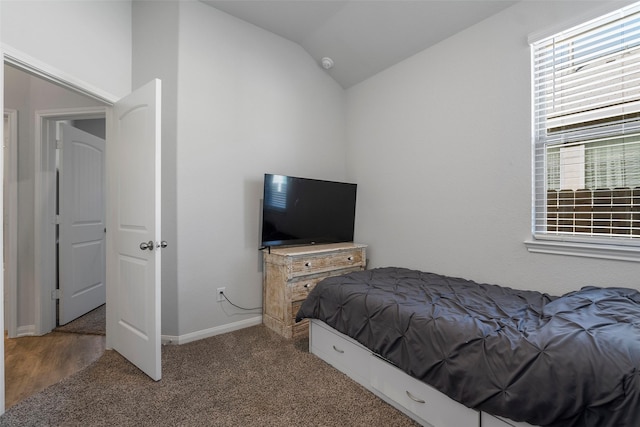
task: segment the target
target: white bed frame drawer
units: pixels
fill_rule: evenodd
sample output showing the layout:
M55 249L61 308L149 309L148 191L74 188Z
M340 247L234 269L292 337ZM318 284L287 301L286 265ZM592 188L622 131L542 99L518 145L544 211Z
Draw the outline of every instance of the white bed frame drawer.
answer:
M318 356L322 359L361 384L368 382L369 370L369 364L368 359L371 353L370 351L356 341L345 335L337 335L337 333L327 328L324 323L311 321L310 324L310 351Z
M512 420L500 417L497 417L484 412L481 412L481 426L484 427L535 427L528 423L512 421Z
M310 327L310 352L316 355L416 421L425 426L440 427L535 427L528 424L497 417L468 408L428 385L410 376L351 338L331 328L323 322L312 318L309 323Z
M468 408L436 390L432 387L409 376L396 367L372 354L370 360L371 386L385 397L401 406L420 419L422 424L437 427L450 427L479 426L480 416L478 411Z

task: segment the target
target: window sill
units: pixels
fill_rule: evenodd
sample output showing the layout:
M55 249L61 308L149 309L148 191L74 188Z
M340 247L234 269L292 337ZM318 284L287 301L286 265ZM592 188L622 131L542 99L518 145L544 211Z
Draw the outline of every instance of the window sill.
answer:
M625 261L640 262L640 247L630 246L571 242L551 240L531 239L524 242L529 252L560 255Z

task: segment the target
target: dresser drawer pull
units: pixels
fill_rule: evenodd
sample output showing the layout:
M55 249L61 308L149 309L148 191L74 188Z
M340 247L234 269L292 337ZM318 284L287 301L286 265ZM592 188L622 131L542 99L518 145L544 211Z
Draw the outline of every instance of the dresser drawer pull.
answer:
M414 401L422 404L426 403L425 401L421 399L414 396L413 394L408 391L406 391L407 396Z
M308 283L304 285L304 288L309 289L311 285L312 284Z
M353 261L353 256L350 256L346 259L349 261Z
M307 262L303 265L305 265L305 267L311 267L312 263L311 265L311 262Z
M337 352L341 354L345 353L343 352L345 351L338 348L334 345L333 344L333 349Z

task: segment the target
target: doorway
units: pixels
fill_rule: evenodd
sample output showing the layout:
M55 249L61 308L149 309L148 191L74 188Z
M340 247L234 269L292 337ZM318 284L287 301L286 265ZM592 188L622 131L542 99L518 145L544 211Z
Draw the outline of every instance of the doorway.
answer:
M56 140L49 142L48 146L56 145L56 215L57 285L56 289L57 315L56 326L62 326L106 304L106 287L105 283L106 267L105 150L105 118L89 119L56 121L51 125L56 127Z
M39 283L43 300L47 302L47 295L51 295L51 301L41 304L41 335L69 322L105 304L106 300L105 271L106 266L105 177L105 119L103 113L91 111L70 111L63 109L36 112L36 120L41 123L41 138L37 145L41 148L40 157L47 162L40 164L41 186L36 188L35 197L41 204L41 216L36 214L36 221L40 221L43 234L34 236L43 243L42 250L36 258L36 275L47 279ZM46 317L46 308L50 308L51 318Z
M106 108L93 100L81 101L82 96L48 82L45 89L42 81L34 82L35 77L21 70L13 69L5 73L4 86L10 85L11 89L5 92L5 106L14 108L5 110L4 126L6 131L4 173L4 261L5 323L8 336L12 338L22 336L29 341L29 346L19 345L23 348L34 348L32 355L23 360L36 360L38 353L60 339L49 336L40 337L57 327L57 301L51 297L57 286L57 224L50 219L56 217L56 174L58 167L55 135L61 121L105 138ZM101 340L89 339L75 339L73 347L69 346L65 351L71 352L74 356L58 362L58 366L68 363L73 364L76 358L90 351L94 354L104 347L104 336ZM23 279L34 284L22 293L19 300L17 258L25 254L34 261L22 267ZM21 155L32 157L28 163L32 172L20 175L18 162L19 136L26 138L27 149L22 148ZM26 229L35 231L19 251L18 233ZM45 382L56 370L50 367L43 372L43 377L28 379L37 385ZM18 186L31 179L32 189L19 193ZM30 213L18 210L18 206L26 204L19 199L26 195ZM40 95L46 99L59 99L59 105L33 99ZM21 95L19 91L20 87L29 89L23 102L16 101ZM13 344L5 349L8 358L17 353ZM77 347L79 342L91 345L84 350ZM48 277L43 282L37 282L34 277ZM32 224L18 226L19 222L28 222ZM40 249L25 250L25 246ZM7 96L15 98L7 103ZM54 107L66 106L66 108L48 109ZM101 346L96 346L95 342L102 342ZM19 74L18 81L12 80ZM71 108L66 105L80 105ZM106 256L103 250L102 259Z
M18 111L17 125L19 162L13 168L14 173L19 175L16 191L8 195L5 188L5 208L17 207L18 217L9 228L17 232L18 246L17 251L6 247L4 252L9 255L16 253L19 261L15 269L15 279L10 277L6 284L8 311L5 316L9 336L42 335L56 328L56 298L57 281L56 248L57 244L56 227L56 156L57 122L64 121L87 124L95 128L96 122L101 120L102 128L97 130L103 133L107 107L101 102L17 68L4 64L5 105ZM20 289L15 284L19 280Z

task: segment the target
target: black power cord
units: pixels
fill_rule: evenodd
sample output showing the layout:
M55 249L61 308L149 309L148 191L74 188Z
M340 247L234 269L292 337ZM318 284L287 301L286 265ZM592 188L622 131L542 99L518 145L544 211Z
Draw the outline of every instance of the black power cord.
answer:
M220 292L220 293L228 303L237 308L243 310L247 311L258 310L262 310L262 306L253 308L247 308L239 306L235 304L230 300L229 299L224 292Z

